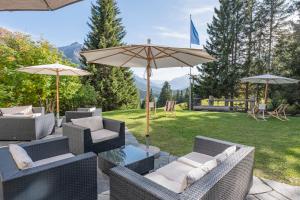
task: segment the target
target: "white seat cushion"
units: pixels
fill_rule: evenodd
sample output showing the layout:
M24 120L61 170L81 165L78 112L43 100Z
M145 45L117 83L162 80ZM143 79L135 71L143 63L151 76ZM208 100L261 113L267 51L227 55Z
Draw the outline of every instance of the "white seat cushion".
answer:
M193 161L199 163L203 164L206 163L206 162L214 159L214 157L204 154L196 152L192 152L184 156L183 157Z
M169 179L168 179L159 173L157 172L153 172L149 174L145 176L145 177L158 184L176 193L180 193L184 191L185 187L186 186L180 185L182 184L176 182Z
M9 150L18 168L22 170L25 169L33 167L33 163L34 164L32 160L25 150L20 146L16 144L9 144Z
M75 156L71 153L66 153L68 154L64 154L48 158L40 160L34 162L33 166L35 167L48 164L54 162L62 160L73 157Z
M215 156L215 160L216 158L218 163L219 164L225 160L230 156L236 152L236 146L230 146L221 153Z
M191 166L177 161L174 161L163 167L158 169L156 172L171 180L176 182L182 186L184 189L187 186L186 177L189 171L190 171L195 168Z
M106 129L102 129L100 130L99 130L91 132L91 135L93 143L96 143L104 141L115 138L119 136L119 133L117 132L111 131Z
M103 129L103 121L101 116L94 116L90 117L74 119L71 119L72 123L75 125L87 128L89 128L91 132Z

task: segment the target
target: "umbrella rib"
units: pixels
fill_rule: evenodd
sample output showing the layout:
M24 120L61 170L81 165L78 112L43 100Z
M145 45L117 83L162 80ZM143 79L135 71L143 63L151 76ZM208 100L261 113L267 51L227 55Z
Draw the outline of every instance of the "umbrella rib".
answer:
M89 63L93 63L99 60L110 57L114 56L118 54L125 53L123 52L129 51L123 48L120 49L124 49L123 50L122 52L119 52L105 56L99 58L89 61ZM134 50L139 48L141 47L135 47Z
M155 58L151 49L150 51L153 61L154 64L156 69L158 68L156 62Z
M118 67L122 67L134 58L136 58L134 57L143 51L143 47L139 52L137 52L133 55L127 60L122 64Z
M127 49L123 49L133 54L134 54L136 53L132 51ZM147 58L140 55L139 54L140 58L141 58L146 60ZM143 49L145 47L138 47ZM133 50L135 50L134 48Z
M182 51L178 51L178 50L173 53L173 54L177 53L181 53L193 56L199 57L210 60L214 60L215 59L211 58L201 55L197 55L192 53ZM166 47L165 46L166 49L171 50L173 49Z
M192 67L194 66L187 63L188 62L183 61L180 59L179 59L168 53L167 53L164 51L153 46L153 48L157 49L157 50L162 52L166 54L170 57L171 57L176 60L188 66Z
M47 1L48 0L44 0L44 2L50 11L51 9L52 11L52 9Z
M128 56L132 56L132 54L126 53L124 52L120 54L122 54ZM136 58L143 59L145 58L139 55L135 55L138 56Z

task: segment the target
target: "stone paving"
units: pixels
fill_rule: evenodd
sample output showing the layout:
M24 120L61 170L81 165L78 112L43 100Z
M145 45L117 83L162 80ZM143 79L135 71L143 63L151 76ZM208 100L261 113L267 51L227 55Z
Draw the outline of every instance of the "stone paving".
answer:
M259 178L254 176L253 185L246 200L300 200L300 187L296 186L293 186L271 180ZM98 174L97 178L98 184L97 183L98 189L98 200L109 200L109 177L98 169ZM166 152L160 152L160 156L155 160L155 169L159 168L177 159L177 157L170 154ZM126 144L131 144L136 146L140 145L136 139L131 133L126 130ZM61 129L57 129L55 134L47 137L45 139L62 136ZM0 141L0 146L6 146L11 143L20 143L17 141L12 142L4 141Z

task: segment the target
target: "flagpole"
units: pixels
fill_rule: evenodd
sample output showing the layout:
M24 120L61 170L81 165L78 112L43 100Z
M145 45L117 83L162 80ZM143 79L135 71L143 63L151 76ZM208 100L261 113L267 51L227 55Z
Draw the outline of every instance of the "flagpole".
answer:
M190 67L190 75L189 79L190 83L189 81L190 86L189 95L189 109L191 112L192 108L192 104L191 106L192 100L192 91L191 78L191 74L192 76L191 71L192 67ZM190 15L190 49L191 47L191 30L192 26L191 28L191 22L192 18L191 17L191 13Z

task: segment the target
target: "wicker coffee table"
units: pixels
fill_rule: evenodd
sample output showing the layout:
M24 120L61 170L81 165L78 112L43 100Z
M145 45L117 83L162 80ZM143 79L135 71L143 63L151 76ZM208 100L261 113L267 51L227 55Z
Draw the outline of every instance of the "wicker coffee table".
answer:
M150 153L147 152L141 148L131 145L125 145L123 147L99 153L98 156L98 163L99 167L104 173L108 174L109 170L114 167L119 165L122 166L126 167L135 172L141 174L145 174L154 169L154 155Z

